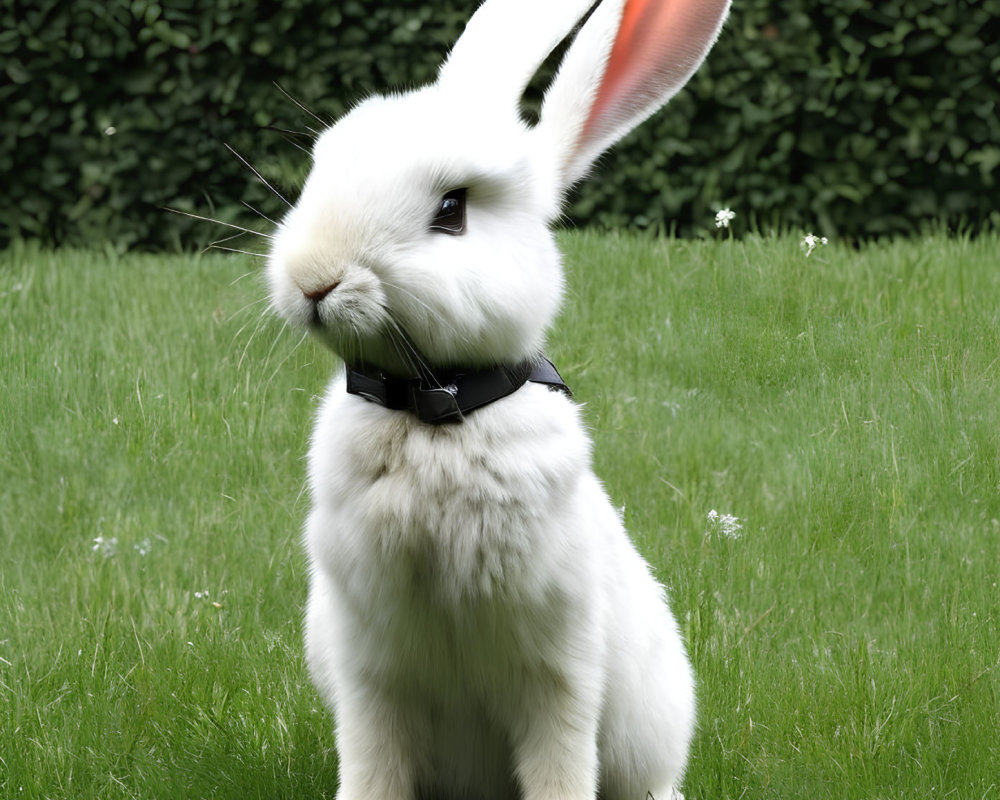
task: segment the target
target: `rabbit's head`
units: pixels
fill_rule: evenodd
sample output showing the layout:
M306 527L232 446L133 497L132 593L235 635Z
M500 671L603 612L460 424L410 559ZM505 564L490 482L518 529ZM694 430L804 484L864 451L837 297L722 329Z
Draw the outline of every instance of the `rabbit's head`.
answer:
M568 187L583 177L598 155L664 103L687 81L714 42L730 0L602 0L579 30L544 98L539 123L530 127L520 119L520 99L530 79L548 55L586 15L594 0L486 0L470 21L432 85L405 94L374 96L361 103L318 138L313 151L314 164L298 201L280 225L267 267L273 305L285 319L307 326L348 362L363 361L395 374L412 375L418 359L433 367L494 365L519 361L541 351L545 333L558 310L562 292L560 257L550 230Z

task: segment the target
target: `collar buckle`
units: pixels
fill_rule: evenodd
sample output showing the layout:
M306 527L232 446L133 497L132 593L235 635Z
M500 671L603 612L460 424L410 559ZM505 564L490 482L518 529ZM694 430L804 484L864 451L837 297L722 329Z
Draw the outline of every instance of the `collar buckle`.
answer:
M439 388L427 387L422 381L410 383L410 407L422 421L437 424L448 422L461 422L465 419L458 400L458 387L454 382Z

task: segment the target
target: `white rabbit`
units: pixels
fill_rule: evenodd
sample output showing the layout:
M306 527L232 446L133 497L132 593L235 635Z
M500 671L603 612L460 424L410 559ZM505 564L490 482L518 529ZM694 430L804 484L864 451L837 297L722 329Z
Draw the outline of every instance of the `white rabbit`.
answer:
M305 538L311 569L304 638L310 675L335 717L340 776L338 800L574 799L667 800L682 777L696 716L692 672L663 591L631 543L591 467L590 443L579 413L540 354L562 298L560 255L549 227L565 194L604 150L673 96L700 64L721 28L729 0L603 0L570 44L534 127L521 122L518 101L539 65L589 11L593 0L487 0L472 18L432 85L404 94L369 98L321 135L301 198L280 225L267 267L273 305L282 317L309 328L346 361L348 376L334 378L319 413L308 462L312 502Z

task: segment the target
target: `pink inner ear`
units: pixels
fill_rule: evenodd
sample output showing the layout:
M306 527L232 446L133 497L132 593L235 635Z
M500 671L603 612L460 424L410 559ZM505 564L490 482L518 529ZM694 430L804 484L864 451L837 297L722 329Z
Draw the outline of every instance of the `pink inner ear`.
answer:
M663 102L679 88L698 64L714 38L719 19L719 7L722 3L703 0L626 0L618 33L614 42L604 77L584 128L583 141L592 141L610 133L621 124Z

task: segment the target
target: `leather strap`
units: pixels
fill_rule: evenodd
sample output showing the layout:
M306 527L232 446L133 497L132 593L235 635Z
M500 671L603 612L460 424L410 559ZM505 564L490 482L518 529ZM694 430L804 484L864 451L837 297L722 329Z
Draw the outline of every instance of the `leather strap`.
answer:
M432 424L448 422L461 422L466 414L512 394L528 382L541 383L572 397L571 391L562 379L554 365L546 357L484 369L466 369L456 368L438 371L421 377L401 378L386 375L377 368L363 363L347 367L347 392L390 409L411 411L422 421Z

